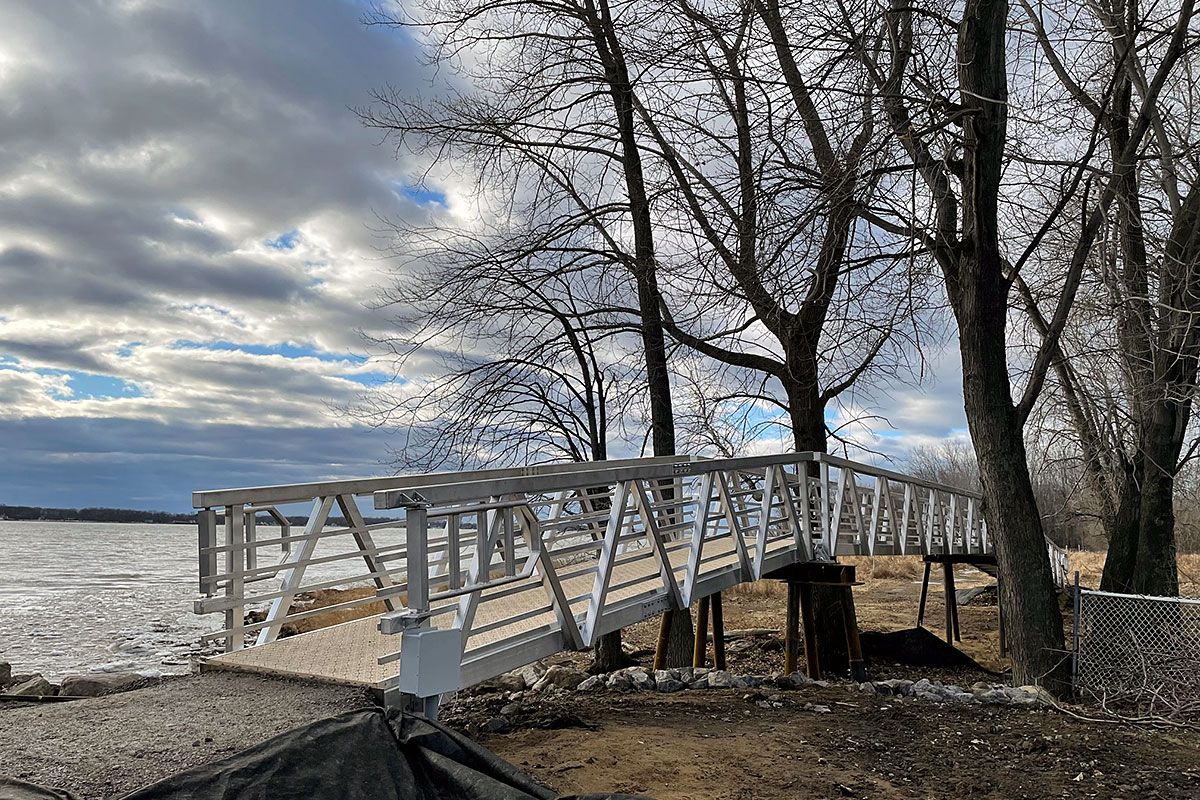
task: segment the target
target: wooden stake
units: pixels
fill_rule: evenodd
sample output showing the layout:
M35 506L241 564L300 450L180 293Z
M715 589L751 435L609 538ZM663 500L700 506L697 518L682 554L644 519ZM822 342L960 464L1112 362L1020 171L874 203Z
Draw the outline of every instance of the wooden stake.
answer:
M800 608L803 619L806 658L809 677L814 680L819 680L821 676L815 610L813 606L812 585L803 582L800 586Z
M704 667L706 662L709 615L710 611L710 598L706 596L699 600L698 618L696 624L696 632L693 651L693 668Z
M918 627L923 627L925 615L930 577L932 564L927 560L924 565L924 574L919 604L917 624Z
M801 602L800 586L797 582L787 581L787 598L785 640L785 658L784 673L789 675L797 671L797 667L800 632ZM807 639L808 631L808 624L806 620L805 627L805 634Z
M714 665L716 669L726 670L725 634L723 617L722 594L718 592L711 597L712 630L714 658Z
M866 682L866 675L853 595L852 587L848 586L845 589L845 605L844 614L849 662L851 673L855 680L859 682Z

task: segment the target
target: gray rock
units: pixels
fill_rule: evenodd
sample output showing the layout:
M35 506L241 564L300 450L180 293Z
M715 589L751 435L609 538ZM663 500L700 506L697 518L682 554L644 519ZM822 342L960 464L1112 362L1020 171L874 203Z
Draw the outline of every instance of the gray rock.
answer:
M1026 696L1035 700L1037 705L1049 706L1055 704L1055 699L1047 690L1042 687L1033 685L1026 685L1017 688Z
M902 679L890 679L882 681L876 682L876 688L880 689L880 693L885 694L881 687L886 687L891 695L902 696L910 694L914 685L913 681Z
M796 671L780 679L783 682L777 682L777 686L781 688L790 688L795 689L810 685L814 683L807 675L802 672Z
M932 682L925 678L923 678L913 683L911 689L913 694L919 694L923 692L927 692L932 690L933 686Z
M52 696L57 694L57 687L47 681L40 674L36 674L28 679L20 683L10 686L6 691L7 694L17 696Z
M503 717L494 717L484 722L480 727L484 732L493 733L503 733L511 730L511 725L509 721Z
M733 677L727 670L711 670L706 675L709 688L731 688L733 685Z
M804 703L806 704L801 708L806 711L823 714L831 713L832 709L827 705L808 703Z
M628 676L634 688L640 691L655 691L655 680L648 672L643 669L637 669L630 672Z
M7 685L11 682L12 676L11 663L0 661L0 687L3 687Z
M730 680L733 688L742 689L759 688L764 682L762 677L750 675L736 675Z
M682 681L670 678L664 678L666 679L656 680L656 687L657 691L667 693L675 692L683 690L687 688L687 684L683 683Z
M656 684L668 680L682 681L680 670L676 669L667 669L665 670L655 670L653 674L653 678Z
M711 670L706 667L699 667L691 670L692 678L697 679L708 675Z
M509 717L519 712L522 707L519 703L513 702L514 703L509 703L501 708L500 713L503 717Z
M705 689L709 688L709 677L706 675L695 679L689 683L689 689Z
M521 668L518 672L524 680L527 687L533 686L547 670L545 666L539 662L534 663Z
M605 675L595 675L587 678L576 687L577 691L586 692L597 691L604 688L607 678Z
M573 690L589 677L582 671L562 666L556 665L549 668L532 687L532 691L540 692L550 688Z
M1004 689L987 689L982 691L975 693L975 697L982 703L993 705L1008 705L1012 704L1012 699Z
M142 678L135 674L110 673L106 674L84 675L69 676L63 679L59 693L63 695L85 697L94 697L125 690L140 682Z
M605 685L608 689L615 691L633 691L633 684L628 675L617 672L609 675Z
M516 692L523 691L529 687L524 676L519 672L511 672L500 676L495 679L495 683L499 690L509 692Z

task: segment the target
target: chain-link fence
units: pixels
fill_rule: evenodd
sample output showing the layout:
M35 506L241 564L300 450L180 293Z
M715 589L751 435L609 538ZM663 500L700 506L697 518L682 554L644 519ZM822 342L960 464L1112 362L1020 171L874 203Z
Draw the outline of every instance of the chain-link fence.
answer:
M1195 714L1200 708L1200 598L1153 597L1084 590L1076 588L1074 661L1076 686L1106 705L1136 708L1141 713L1167 717Z

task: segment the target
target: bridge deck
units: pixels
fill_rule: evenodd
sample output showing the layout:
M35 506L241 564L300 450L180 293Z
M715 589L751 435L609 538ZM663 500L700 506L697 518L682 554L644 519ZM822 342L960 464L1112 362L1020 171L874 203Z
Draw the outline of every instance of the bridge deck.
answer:
M279 639L268 644L234 651L209 658L205 668L244 671L380 688L397 674L395 662L380 664L378 659L398 651L401 637L381 634L378 629L379 614ZM520 593L481 602L475 620L477 628L518 616L545 604L539 583ZM549 626L557 627L553 611L547 611L527 619L470 636L468 655L481 646L499 642L518 634ZM615 567L611 583L614 588L642 577L647 584L659 574L648 570L649 559L642 559ZM566 596L585 598L571 605L581 617L594 580L591 573L563 581ZM637 584L611 590L607 598L612 606L650 593ZM713 570L737 565L736 551L716 556L707 566ZM681 550L670 554L677 576L686 567L688 552ZM436 627L449 627L453 616L445 615L434 619Z

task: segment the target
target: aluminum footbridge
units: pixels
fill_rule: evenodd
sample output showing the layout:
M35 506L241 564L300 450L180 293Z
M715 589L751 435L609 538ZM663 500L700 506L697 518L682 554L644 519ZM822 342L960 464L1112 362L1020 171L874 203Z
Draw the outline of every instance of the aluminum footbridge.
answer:
M238 669L394 689L426 697L485 680L558 652L592 647L598 637L795 563L846 555L928 555L992 553L977 494L821 453L794 452L732 459L673 457L415 475L198 492L192 498L199 513L200 614L224 614L224 624L206 637L224 643L224 652L209 659L208 668ZM281 638L284 628L320 615L340 615L349 621ZM1065 571L1065 558L1051 549L1056 575Z

